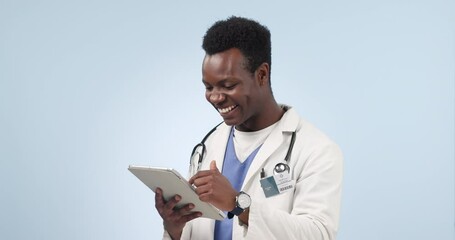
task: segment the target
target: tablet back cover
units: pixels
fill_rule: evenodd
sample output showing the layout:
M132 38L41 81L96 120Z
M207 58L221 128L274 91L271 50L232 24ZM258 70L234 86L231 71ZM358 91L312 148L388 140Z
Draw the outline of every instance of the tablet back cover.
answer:
M153 191L158 187L163 190L163 196L166 201L168 200L177 194L179 194L182 198L177 207L181 207L189 203L193 203L196 207L192 211L200 211L203 217L221 220L225 218L225 214L214 206L208 203L200 201L198 196L191 185L187 181L186 179L179 174L175 169L165 168L142 166L138 166L130 165L128 169L131 172Z

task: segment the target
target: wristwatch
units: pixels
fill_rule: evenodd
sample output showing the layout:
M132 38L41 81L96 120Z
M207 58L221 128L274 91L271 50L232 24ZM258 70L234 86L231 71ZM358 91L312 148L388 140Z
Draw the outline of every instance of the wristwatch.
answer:
M232 218L235 214L237 216L244 212L247 208L249 208L251 204L251 200L250 196L246 193L242 191L236 196L236 207L228 213L228 218Z

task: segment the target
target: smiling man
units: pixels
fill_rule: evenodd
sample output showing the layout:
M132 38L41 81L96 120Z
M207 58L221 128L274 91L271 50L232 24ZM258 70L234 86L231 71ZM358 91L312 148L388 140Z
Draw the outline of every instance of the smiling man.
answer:
M238 48L231 48L222 52L206 55L203 62L203 82L206 88L206 99L210 103L217 109L227 125L236 126L237 130L245 132L257 131L269 126L276 122L280 119L284 112L283 108L278 105L273 97L269 81L270 63L265 62L258 66L254 72L250 72L245 66L249 64L242 53Z
M228 217L221 222L201 217L201 213L191 211L194 205L189 204L179 209L174 208L181 198L177 196L167 202L163 199L161 190L156 190L155 205L163 221L165 231L164 238L181 239L287 239L334 240L338 229L342 174L342 155L337 145L312 125L300 117L292 107L279 104L275 101L272 91L270 79L271 65L271 49L270 32L266 27L253 20L237 17L231 17L216 23L207 31L203 41L203 48L206 53L202 65L202 81L206 89L205 96L207 100L221 116L224 122L215 128L204 139L205 148L201 149L201 162L193 162L190 171L191 177L189 182L196 187L196 191L202 201L208 202L227 213Z

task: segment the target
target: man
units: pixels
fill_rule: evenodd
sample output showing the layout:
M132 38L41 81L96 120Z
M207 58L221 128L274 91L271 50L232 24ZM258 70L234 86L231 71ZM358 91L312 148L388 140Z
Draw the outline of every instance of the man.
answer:
M255 21L238 17L231 17L226 20L216 22L206 33L203 40L203 48L206 53L202 66L203 83L206 89L205 97L210 102L225 121L207 136L200 169L190 169L191 179L188 181L196 186L196 191L202 201L208 202L222 210L228 212L228 218L220 221L200 217L202 213L190 211L195 205L189 204L179 209L173 208L181 198L177 195L165 203L160 189L156 190L155 205L163 220L165 231L164 238L181 239L286 239L331 240L335 239L338 227L342 174L342 155L337 145L304 119L301 119L292 107L277 104L273 95L270 82L271 58L271 43L269 30Z

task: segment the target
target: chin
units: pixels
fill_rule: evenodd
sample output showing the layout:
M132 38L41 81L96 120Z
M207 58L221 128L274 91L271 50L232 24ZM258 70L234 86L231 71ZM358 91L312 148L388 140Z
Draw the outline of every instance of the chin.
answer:
M223 119L226 125L231 126L236 126L242 124L240 123L239 122L239 121L235 119Z
M233 126L237 125L234 121L223 119L225 124L229 126Z

